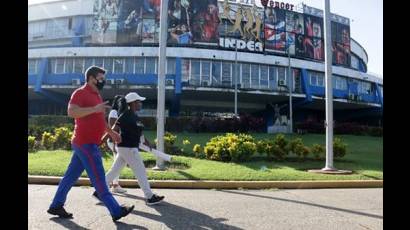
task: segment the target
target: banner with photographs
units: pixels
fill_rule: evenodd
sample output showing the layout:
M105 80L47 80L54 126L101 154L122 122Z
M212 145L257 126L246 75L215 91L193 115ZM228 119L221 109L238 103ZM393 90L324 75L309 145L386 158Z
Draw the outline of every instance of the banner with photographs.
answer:
M333 62L334 64L351 66L350 65L350 29L348 25L343 24L335 22L332 22L331 26L332 28L332 48Z
M118 26L117 43L122 44L154 43L158 42L159 25L160 5L160 0L122 0L119 7Z
M117 26L119 6L119 0L95 0L93 8L93 24L92 39L95 43L108 44L117 43Z
M284 54L288 53L293 56L321 61L324 61L324 38L323 21L321 10L305 7L303 13L283 9L276 7L259 8L254 5L234 3L228 0L221 1L213 0L168 0L168 44L176 45L220 47L226 49L234 49L237 42L240 49L250 52L267 52ZM94 16L92 36L92 44L107 44L136 45L146 43L159 43L159 36L160 0L95 0L93 10ZM331 26L333 58L334 64L345 65L350 65L350 28L348 19L337 15L332 14L332 22Z
M217 0L203 0L199 1L191 0L170 0L168 4L168 33L169 31L168 42L172 44L182 44L205 43L217 43L219 39L219 28L220 22L218 4Z
M267 8L265 12L265 34L265 49L269 51L269 50L278 51L285 51L286 47L286 38L285 15L285 11L281 9L277 8Z

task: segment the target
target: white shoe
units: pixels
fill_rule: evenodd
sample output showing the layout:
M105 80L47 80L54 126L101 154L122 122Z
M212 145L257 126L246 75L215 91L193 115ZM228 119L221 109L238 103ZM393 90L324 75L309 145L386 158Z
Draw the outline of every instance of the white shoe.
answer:
M127 190L123 188L118 185L118 186L110 188L112 189L110 190L114 193L126 193L127 191Z

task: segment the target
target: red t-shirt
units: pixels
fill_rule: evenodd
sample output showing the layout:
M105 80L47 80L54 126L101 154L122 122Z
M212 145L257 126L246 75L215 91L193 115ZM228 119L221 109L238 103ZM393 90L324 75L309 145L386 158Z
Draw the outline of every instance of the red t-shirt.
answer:
M106 128L104 113L93 113L86 116L80 118L76 118L75 120L74 135L73 133L72 143L77 145L90 144L97 144L97 145L101 143L101 139L105 132ZM103 101L99 93L95 91L87 84L79 88L74 91L68 104L73 104L82 107L90 107L95 106L103 102Z

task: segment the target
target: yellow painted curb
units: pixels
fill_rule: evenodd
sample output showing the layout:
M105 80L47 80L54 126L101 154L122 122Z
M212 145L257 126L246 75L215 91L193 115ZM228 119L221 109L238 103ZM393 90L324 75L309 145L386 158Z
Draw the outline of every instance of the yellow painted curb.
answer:
M249 189L266 189L270 188L287 189L302 189L325 188L383 188L383 180L344 180L322 181L221 181L199 180L151 180L150 184L152 188L175 188L198 189L236 189L240 188ZM40 184L57 185L62 177L34 176L28 175L28 184ZM139 187L136 180L130 180L120 179L120 185L124 187L136 188ZM80 178L75 185L82 186L90 186L91 184L88 178Z

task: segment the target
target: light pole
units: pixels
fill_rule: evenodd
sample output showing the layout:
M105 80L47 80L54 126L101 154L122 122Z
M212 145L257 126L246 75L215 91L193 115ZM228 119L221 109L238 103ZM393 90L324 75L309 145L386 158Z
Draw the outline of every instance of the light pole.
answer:
M350 174L353 172L349 170L339 170L333 167L333 99L332 76L332 61L331 38L330 3L330 0L324 0L324 18L323 16L324 24L324 35L325 33L324 41L325 45L324 49L325 53L325 77L326 83L325 92L326 96L325 100L326 106L326 120L325 124L326 128L326 163L325 167L320 170L307 170L314 173L337 174Z
M333 99L332 76L332 61L331 38L330 3L330 0L324 0L324 17L325 49L325 69L326 89L325 87L326 93L326 124L325 122L326 128L326 166L321 170L328 171L333 171L337 170L333 166Z
M289 85L289 122L289 129L290 133L293 133L293 110L292 97L293 79L292 73L291 71L291 67L290 50L290 45L289 43L287 48L288 58L288 67Z
M239 40L236 40L235 49L235 65L234 78L235 76L234 83L235 85L234 98L235 96L234 101L234 107L235 119L238 115L237 106L237 76L238 74L237 65L238 67L237 62L237 47L239 42L237 41Z
M167 20L168 4L168 0L161 0L160 23L159 55L158 78L158 82L157 117L157 149L162 152L164 152L164 143L165 109L165 71L166 57L167 35ZM152 169L157 170L164 170L165 168L163 160L157 157L156 162L156 166Z

